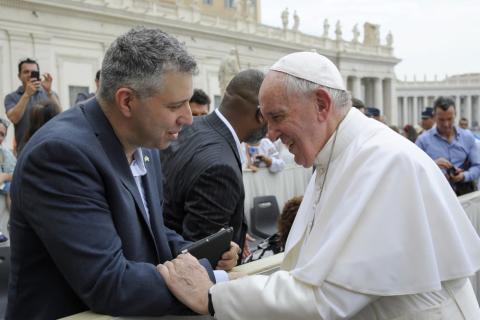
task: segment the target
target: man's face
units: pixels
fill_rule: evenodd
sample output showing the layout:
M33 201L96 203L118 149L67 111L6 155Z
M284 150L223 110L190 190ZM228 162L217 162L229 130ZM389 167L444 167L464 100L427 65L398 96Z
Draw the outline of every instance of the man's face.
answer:
M30 80L32 71L38 71L38 68L36 64L28 63L23 63L20 71L19 78L23 85L25 86Z
M5 138L7 133L7 129L4 125L0 123L0 145L2 144Z
M320 134L323 130L325 124L320 121L316 111L316 98L314 94L310 96L302 96L292 93L287 93L283 79L284 76L277 72L271 71L267 75L261 86L259 96L261 111L268 125L268 136L273 142L279 138L288 147L289 151L295 155L295 162L305 167L310 167L313 163L317 154L326 142L326 135Z
M451 106L445 111L440 108L436 108L435 111L435 120L438 132L443 136L448 136L453 134L455 117L455 110L453 106Z
M459 124L460 128L464 129L468 129L468 121L464 119L463 119L459 121Z
M135 111L132 117L133 125L132 131L136 134L134 143L146 147L164 149L168 147L173 140L177 139L178 135L183 125L190 125L192 122L192 115L189 104L193 91L192 75L188 73L172 72L168 72L163 77L163 87L153 96L142 99L137 98L133 99L132 104L135 104Z
M433 118L429 117L431 118L422 118L421 122L421 126L424 130L428 130L433 127L434 122Z
M206 115L208 114L209 106L206 104L199 104L195 102L190 102L190 106L191 110L193 116L199 116Z

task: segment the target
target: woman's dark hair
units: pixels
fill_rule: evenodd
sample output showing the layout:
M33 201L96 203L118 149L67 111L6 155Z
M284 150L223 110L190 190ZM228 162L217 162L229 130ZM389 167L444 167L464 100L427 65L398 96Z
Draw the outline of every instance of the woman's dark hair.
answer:
M52 100L48 100L39 103L33 106L30 114L28 126L26 130L24 138L23 143L27 143L28 140L32 137L34 133L55 116L61 112L61 107Z
M297 196L299 197L294 197L287 201L283 208L281 215L279 216L277 224L278 228L278 236L277 240L280 247L284 248L287 239L292 225L295 218L298 210L303 199L303 196Z
M405 125L403 129L405 133L405 137L414 143L415 143L416 139L417 139L418 135L415 129L412 125L408 124L406 125Z

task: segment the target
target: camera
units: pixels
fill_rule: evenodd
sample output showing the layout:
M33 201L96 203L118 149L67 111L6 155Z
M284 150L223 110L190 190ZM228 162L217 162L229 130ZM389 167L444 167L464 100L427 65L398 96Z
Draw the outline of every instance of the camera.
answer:
M446 171L446 173L450 176L455 176L457 173L457 168L454 166L449 167Z
M31 71L30 78L33 79L40 80L40 75L39 71Z

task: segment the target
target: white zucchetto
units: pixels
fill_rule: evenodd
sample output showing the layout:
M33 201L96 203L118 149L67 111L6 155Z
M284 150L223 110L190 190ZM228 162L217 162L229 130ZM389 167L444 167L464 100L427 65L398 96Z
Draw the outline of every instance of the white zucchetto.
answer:
M301 79L307 80L314 83L334 89L342 90L346 90L344 82L340 73L334 63L326 57L314 52L297 52L285 56L278 60L270 69L271 70L288 74Z

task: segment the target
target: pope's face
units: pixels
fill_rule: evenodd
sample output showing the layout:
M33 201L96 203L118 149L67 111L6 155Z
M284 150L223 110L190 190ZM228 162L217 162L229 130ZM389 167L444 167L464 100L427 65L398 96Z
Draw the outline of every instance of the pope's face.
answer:
M326 141L326 137L319 136L318 131L323 124L319 121L316 110L314 94L301 96L299 94L287 92L284 81L285 77L283 74L274 71L270 71L265 78L260 89L259 98L262 114L268 125L268 137L273 141L280 139L288 148L290 152L294 154L296 163L305 167L312 166L316 156Z
M189 100L192 95L193 89L192 75L188 73L170 72L163 76L163 84L161 89L157 93L150 97L141 99L135 99L136 109L137 111L133 117L135 135L138 144L145 147L164 149L168 147L171 142L177 138L179 133L184 125L190 125L192 122L192 114L190 109Z

